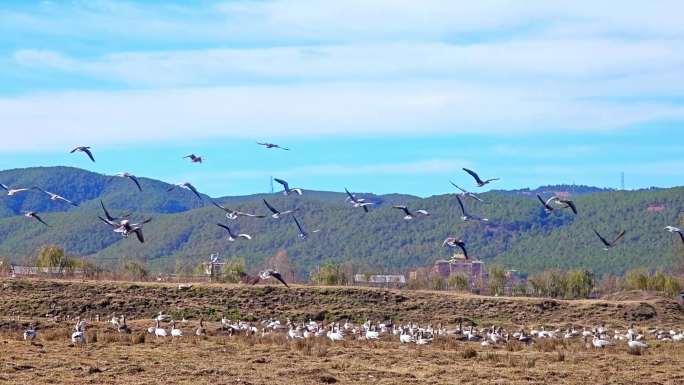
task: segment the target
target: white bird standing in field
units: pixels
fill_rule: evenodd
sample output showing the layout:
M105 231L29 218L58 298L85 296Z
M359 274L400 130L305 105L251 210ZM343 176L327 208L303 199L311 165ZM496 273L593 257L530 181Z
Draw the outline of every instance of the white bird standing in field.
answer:
M86 321L84 320L80 320L80 317L77 317L76 321L75 330L72 334L71 336L71 340L73 344L81 344L85 342L85 329Z
M155 320L155 324L154 333L156 338L161 337L165 337L168 335L167 334L166 330L160 327L160 324L158 319Z
M176 323L177 322L173 321L171 323L171 336L174 337L182 337L183 335L182 331L183 330L176 328Z
M636 339L636 335L633 334L628 342L628 345L630 349L641 349L648 348L648 344L645 343Z

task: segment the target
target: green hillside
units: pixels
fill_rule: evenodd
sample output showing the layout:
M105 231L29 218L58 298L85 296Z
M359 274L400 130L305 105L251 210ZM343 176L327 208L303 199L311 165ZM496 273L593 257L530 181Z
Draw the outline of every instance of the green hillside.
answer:
M634 191L610 191L587 188L578 189L575 197L580 213L576 217L568 210L546 214L531 190L482 194L487 203L467 202L472 213L490 218L490 223L463 223L454 194L435 196L423 199L406 195L358 195L378 201L378 205L367 214L345 203L345 193L308 191L301 197L286 197L279 193L216 199L232 208L266 214L263 198L281 210L296 208L298 217L311 234L307 240L300 240L292 218L268 219L243 218L238 222L226 220L222 211L184 190L166 191L169 185L155 180L140 178L144 191L140 193L129 180L108 177L73 168L58 167L0 171L0 182L14 187L39 186L79 202L80 208L50 201L46 196L34 192L12 197L0 196L0 254L17 258L33 254L43 244L59 244L72 254L93 258L105 264L114 265L124 257L143 259L162 269L173 269L177 260L204 261L210 253L220 252L223 257L242 256L254 268L279 250L285 249L302 276L322 261L350 262L373 272L403 272L411 268L430 265L437 259L448 258L450 251L441 247L442 240L449 235L462 237L467 242L471 256L516 269L532 272L554 267L591 269L598 273L620 273L631 268L666 269L684 254L684 248L676 236L662 230L663 226L679 223L684 202L684 188ZM122 239L98 219L100 198L116 213L134 211L133 219L154 218L144 229L146 242L140 245L134 238ZM593 233L594 228L609 238L626 228L628 234L619 247L606 253ZM405 221L401 212L389 206L405 202L412 209L427 209L432 213L429 217ZM252 234L253 241L227 242L224 230L216 226L216 222L230 223L236 231ZM51 227L45 227L20 215L21 210L38 210ZM663 211L650 213L647 209L654 202L665 206ZM569 191L568 186L553 186L540 191Z

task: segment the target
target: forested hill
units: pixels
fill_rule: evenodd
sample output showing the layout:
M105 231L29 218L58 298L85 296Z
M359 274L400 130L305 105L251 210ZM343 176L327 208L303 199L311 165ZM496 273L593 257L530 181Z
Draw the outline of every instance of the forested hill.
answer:
M303 197L285 196L280 193L215 199L233 208L266 214L263 198L282 210L297 208L297 216L311 234L308 240L298 239L296 227L288 215L280 220L244 218L237 222L227 222L222 211L211 205L207 196L200 200L187 190L167 191L169 184L141 177L143 192L139 192L130 180L105 176L74 168L52 167L0 171L0 183L14 187L40 187L78 202L79 208L52 201L38 191L9 196L0 193L0 254L16 258L33 254L44 244L61 244L70 254L89 257L113 265L123 257L144 259L156 266L172 270L178 260L205 260L210 253L220 252L223 257L243 256L251 267L257 267L279 250L285 250L302 275L321 261L351 262L372 272L403 272L414 267L430 265L436 260L449 257L449 251L440 245L446 236L457 236L465 239L471 256L512 268L531 272L553 267L593 269L596 273L620 273L631 268L667 269L684 254L684 250L677 236L663 231L663 226L680 224L684 197L684 188L631 191L615 191L573 186L553 186L513 193L500 191L481 194L486 203L467 202L472 213L490 218L490 223L462 223L455 196L451 192L423 199L408 195L358 195L378 202L368 215L346 203L344 192L305 191ZM134 238L123 239L98 219L100 198L116 214L133 211L133 218L154 217L144 229L146 242L140 245ZM536 192L572 194L580 212L577 217L565 209L547 215L535 197ZM611 239L622 229L628 230L624 242L607 253L592 232L594 228ZM253 241L227 242L224 230L216 226L217 221L231 223L234 230L253 235ZM428 209L432 215L405 222L402 213L390 205L402 203L413 209ZM20 214L25 210L38 211L52 227L46 227Z

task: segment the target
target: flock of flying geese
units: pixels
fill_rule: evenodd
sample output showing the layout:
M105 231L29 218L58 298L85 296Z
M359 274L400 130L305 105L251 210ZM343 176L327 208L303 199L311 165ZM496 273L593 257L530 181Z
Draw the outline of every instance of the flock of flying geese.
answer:
M129 213L118 217L110 215L103 202L100 201L104 216L97 216L100 220L111 227L113 231L126 238L133 233L142 244L144 242L143 225L150 222L153 218L149 218L136 222L131 222ZM453 182L449 182L461 192L456 197L462 216L462 220L466 222L488 222L489 219L469 213L465 204L466 199L470 199L480 202L484 202L478 195L463 188ZM575 203L571 200L555 196L546 199L537 193L537 198L547 213L551 213L557 209L569 209L577 216L578 209ZM295 215L297 209L281 210L275 207L263 198L264 204L270 213L271 218L278 219L291 214L298 231L298 236L302 239L306 239L310 235ZM60 201L73 206L78 206L78 204L60 195L45 190L39 187L25 188L12 188L0 183L0 187L6 191L8 196L14 196L31 191L37 191L47 195L52 201ZM237 220L242 217L264 218L268 215L243 212L226 207L211 200L212 204L225 212L225 216L230 220ZM364 198L360 198L345 188L346 198L354 208L361 208L367 213L376 202ZM402 211L406 220L411 220L420 216L430 216L429 212L423 209L413 210L405 205L393 205L392 208ZM624 238L626 231L622 231L614 238L610 240L594 229L594 232L606 250L614 248ZM215 224L226 231L228 242L253 239L250 234L235 233L229 225L222 223ZM460 248L467 260L469 257L464 240L456 237L448 237L442 243L442 247ZM301 196L304 192L302 188L291 187L287 181L274 177L274 181L282 185L284 196L296 195ZM499 178L482 179L475 171L463 167L463 170L473 178L476 186L480 188L499 180ZM194 194L199 200L203 200L202 196L190 182L182 182L171 186L168 191L176 189L185 189ZM130 179L139 191L143 191L141 184L136 176L127 172L113 174L112 178L118 177ZM83 152L92 162L96 162L90 146L80 146L72 149L70 153ZM36 220L44 225L49 226L36 211L25 211L25 216ZM276 144L265 142L256 143L268 149L281 149L287 151L291 150ZM684 244L684 230L673 226L668 226L664 229L673 233L678 233ZM203 157L195 154L188 154L182 158L189 159L193 163L203 163ZM321 230L313 230L314 234ZM281 277L277 278L284 282Z
M230 336L243 335L249 337L262 337L278 334L285 334L288 340L319 338L326 338L334 342L357 340L392 340L396 338L403 344L429 345L437 338L450 338L458 341L478 343L483 347L491 347L516 342L528 345L544 339L582 340L587 347L590 341L593 348L605 348L623 342L631 349L644 349L649 347L647 339L662 342L684 342L684 330L667 330L656 327L640 330L633 324L626 330L615 329L609 330L604 324L590 328L578 328L571 325L564 329L546 330L544 326L527 330L520 328L514 331L495 326L476 328L474 324L465 327L461 318L457 327L450 328L443 325L419 325L415 323L395 324L391 319L378 323L368 320L362 324L351 323L348 319L344 323L332 322L327 324L311 320L307 322L294 322L288 318L283 324L280 320L269 319L258 322L232 321L221 314L220 323L210 331L206 326L202 317L193 329L184 317L179 324L170 316L160 311L152 320L155 325L145 329L146 333L162 339L167 337L178 338L186 336L184 329L191 328L192 334L199 337L212 336ZM125 315L117 316L113 313L111 318L105 321L108 329L115 329L118 333L129 334L134 331L127 323ZM75 345L86 343L86 320L76 317L71 342ZM39 335L32 324L23 334L25 341L31 342ZM93 321L100 324L100 318L98 314ZM168 323L169 329L163 328L162 323Z

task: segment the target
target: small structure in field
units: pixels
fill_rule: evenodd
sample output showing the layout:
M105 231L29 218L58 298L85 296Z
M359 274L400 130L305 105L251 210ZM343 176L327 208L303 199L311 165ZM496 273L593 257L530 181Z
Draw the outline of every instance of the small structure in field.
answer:
M383 275L361 274L356 274L354 277L355 284L368 285L368 286L395 287L400 286L406 283L405 275Z

